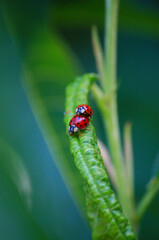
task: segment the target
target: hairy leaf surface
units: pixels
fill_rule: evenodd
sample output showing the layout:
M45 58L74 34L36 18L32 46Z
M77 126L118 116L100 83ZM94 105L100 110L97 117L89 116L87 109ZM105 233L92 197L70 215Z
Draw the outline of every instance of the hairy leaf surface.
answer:
M69 136L71 153L72 153L74 157L75 163L84 181L84 186L86 194L86 198L87 212L90 222L92 229L92 235L93 239L135 239L134 232L133 234L132 228L128 221L122 212L121 207L117 199L115 194L111 188L108 176L101 157L100 151L97 144L95 130L91 122L88 127L88 129L82 131L82 135ZM80 104L88 104L87 96L91 85L93 81L97 79L96 75L92 74L87 74L83 76L78 78L66 88L66 109L69 113L66 115L64 120L67 128L70 120L73 115L74 115L76 106Z

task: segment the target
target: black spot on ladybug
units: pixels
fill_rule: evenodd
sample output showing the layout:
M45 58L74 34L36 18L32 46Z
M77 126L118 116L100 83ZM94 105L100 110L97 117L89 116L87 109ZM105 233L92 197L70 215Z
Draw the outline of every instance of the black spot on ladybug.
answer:
M79 126L82 127L82 125Z
M85 121L85 119L82 120Z
M85 127L87 125L85 121Z
M80 122L76 123L79 124L79 123Z

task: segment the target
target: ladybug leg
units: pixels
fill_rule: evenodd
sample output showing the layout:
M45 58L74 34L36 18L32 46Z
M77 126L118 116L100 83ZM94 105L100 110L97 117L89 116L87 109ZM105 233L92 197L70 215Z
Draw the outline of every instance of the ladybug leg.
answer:
M90 129L86 128L84 130L90 131Z
M79 135L82 136L83 136L80 131L79 129L78 131Z
M98 154L100 153L96 150L94 151Z
M87 128L89 127L89 122L88 125L83 129L89 131L91 130Z

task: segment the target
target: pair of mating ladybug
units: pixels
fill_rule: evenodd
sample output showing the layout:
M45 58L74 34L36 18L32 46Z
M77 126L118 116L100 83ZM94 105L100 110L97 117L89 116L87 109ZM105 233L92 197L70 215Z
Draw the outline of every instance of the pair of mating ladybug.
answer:
M86 128L86 127L89 123L91 116L92 118L93 111L90 106L86 105L87 104L84 104L77 106L76 111L76 115L70 120L69 125L68 131L70 135L72 135L76 132L85 128Z

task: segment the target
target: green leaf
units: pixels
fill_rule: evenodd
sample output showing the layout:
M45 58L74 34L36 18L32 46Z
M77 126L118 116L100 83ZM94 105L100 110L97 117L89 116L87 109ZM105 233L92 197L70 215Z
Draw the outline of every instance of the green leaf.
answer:
M4 201L8 211L5 210L5 216L3 215L4 208L1 212L1 218L8 219L7 225L7 229L15 228L12 234L12 239L15 239L18 235L16 234L22 234L23 239L37 239L41 240L48 239L42 229L38 225L33 217L31 213L32 209L33 191L30 177L26 168L21 158L10 145L5 142L1 139L0 140L0 191L2 195L0 199L1 200L0 209L5 207L2 205ZM15 225L11 226L10 225L12 221L12 214L14 214L14 221ZM9 239L9 235L5 233L5 239ZM17 230L18 226L20 229L20 231ZM4 239L3 235L0 236ZM1 233L3 232L1 228ZM8 213L9 210L9 215Z
M150 205L152 201L155 197L156 195L159 191L159 173L155 176L157 177L152 178L148 184L146 191L144 195L140 201L137 208L137 221L141 221L141 220L144 215L146 211Z
M82 212L84 208L84 194L81 185L81 178L74 165L71 157L68 151L67 142L65 134L64 127L62 120L64 113L64 90L67 82L74 78L75 74L77 71L76 62L69 50L63 42L57 36L50 33L47 28L37 27L32 37L29 41L27 55L25 59L24 69L24 73L22 77L24 86L34 114L50 151L55 162L71 195Z
M85 215L84 206L84 193L81 184L81 178L72 161L72 157L68 151L68 147L63 123L64 107L64 93L66 84L73 79L79 71L79 65L76 60L71 51L60 37L49 29L43 18L44 10L34 12L34 5L31 0L25 5L11 4L13 3L3 1L3 9L5 21L13 38L17 44L19 52L21 57L23 70L21 76L22 81L28 97L31 107L51 154L71 196L77 205L83 215ZM31 10L31 16L27 14ZM21 17L23 13L25 17Z
M159 191L159 155L157 155L157 156L153 163L152 170L151 179L147 185L146 190L146 191L142 197L137 207L136 222L140 222L146 212L153 200L155 198Z
M30 209L31 209L32 203L32 190L30 178L24 165L21 159L10 146L0 139L0 157L1 159L0 164L0 168L10 179L15 186L18 192L19 192L23 199L27 208Z
M92 238L95 239L135 239L134 233L132 232L132 228L128 221L124 215L115 194L111 188L108 176L105 168L103 162L97 143L95 130L91 121L87 130L83 130L82 135L73 136L69 136L70 146L71 153L73 154L75 163L83 179L86 196L87 213L89 218L92 230ZM85 76L79 77L72 83L67 87L66 92L66 105L65 109L69 112L64 119L67 130L70 119L74 115L76 106L82 104L88 103L87 96L92 83L97 79L96 75L92 74L86 74Z

